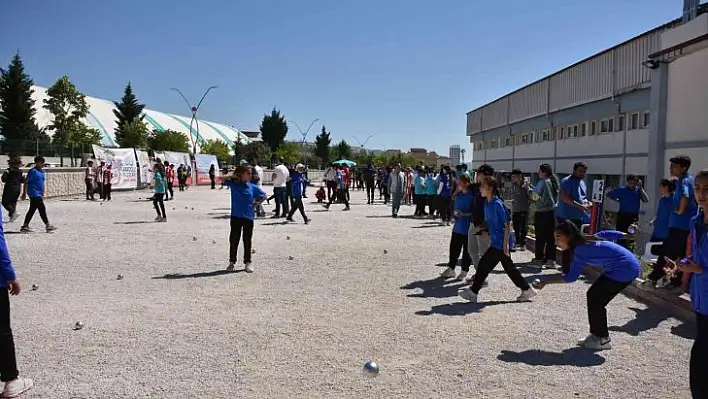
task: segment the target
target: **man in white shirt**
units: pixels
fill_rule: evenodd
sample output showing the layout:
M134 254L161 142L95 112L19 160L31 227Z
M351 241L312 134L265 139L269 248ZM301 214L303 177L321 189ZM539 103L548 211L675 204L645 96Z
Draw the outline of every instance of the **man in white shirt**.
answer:
M272 176L274 188L274 192L276 205L275 214L272 218L287 217L289 210L288 195L286 187L289 176L289 169L284 165L281 159L276 167ZM282 214L280 212L282 204Z
M330 164L329 168L325 171L324 178L325 183L327 188L327 194L328 202L332 197L332 196L336 195L337 189L337 169L334 164Z

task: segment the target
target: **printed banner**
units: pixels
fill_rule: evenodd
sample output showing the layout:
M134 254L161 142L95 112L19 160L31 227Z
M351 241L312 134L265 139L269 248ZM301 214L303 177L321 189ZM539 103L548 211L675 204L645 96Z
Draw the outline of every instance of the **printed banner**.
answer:
M150 184L152 180L152 171L151 173L152 165L148 153L145 151L135 149L138 164L140 171L139 178L139 182L140 186L145 186Z
M111 182L113 190L128 189L136 189L138 184L138 174L135 150L132 148L104 148L94 145L92 145L95 158L99 161L104 161L108 164L112 165L113 173L113 177Z
M192 185L191 170L192 167L189 154L176 152L165 151L163 161L167 161L171 164L175 164L175 173L181 165L188 167L190 172L186 182L188 185Z
M210 184L209 171L212 164L215 168L215 174L218 181L219 175L219 167L217 158L213 155L202 154L196 155L197 171L197 184Z

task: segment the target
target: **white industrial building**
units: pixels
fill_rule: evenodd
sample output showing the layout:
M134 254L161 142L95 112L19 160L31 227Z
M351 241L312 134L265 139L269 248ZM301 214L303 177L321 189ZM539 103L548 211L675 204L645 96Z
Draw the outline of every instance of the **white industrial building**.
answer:
M645 210L654 211L653 199L658 195L658 180L668 174L668 159L677 154L688 154L693 160L692 171L708 167L708 111L708 5L698 5L698 0L686 0L684 7L684 16L588 58L506 95L467 114L467 134L473 146L473 168L487 162L498 170L520 169L534 177L540 163L549 163L560 176L570 174L575 162L582 161L588 165L588 187L592 187L592 179L605 178L608 188L620 186L626 175L632 173L644 179L652 200Z
M171 130L181 132L190 137L190 148L193 140L197 143L212 139L222 140L230 146L239 140L243 144L249 143L251 139L235 128L224 124L198 119L198 127L194 124L190 127L191 116L182 116L145 109L143 120L151 131L158 131ZM89 113L84 121L89 126L99 130L101 134L101 147L118 147L115 138L116 118L113 112L115 106L111 101L85 96L86 102L89 107ZM44 100L48 98L47 89L39 86L32 86L34 92L32 97L35 101L36 120L40 128L49 126L53 120L53 115L43 108ZM50 137L53 131L48 131Z

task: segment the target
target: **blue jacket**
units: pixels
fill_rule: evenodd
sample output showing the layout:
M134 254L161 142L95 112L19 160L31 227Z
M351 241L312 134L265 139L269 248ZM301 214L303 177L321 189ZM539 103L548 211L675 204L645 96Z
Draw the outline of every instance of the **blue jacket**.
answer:
M581 203L587 199L586 194L587 194L586 185L584 181L572 175L563 178L560 184L561 191L566 193L575 201ZM557 209L557 217L562 219L579 220L583 220L587 215L585 212L565 203L560 197L559 199Z
M624 283L632 281L639 276L640 268L640 263L633 253L627 249L615 243L608 241L591 242L586 244L577 246L573 251L573 260L570 266L570 271L565 277L565 281L569 283L576 281L586 265L603 268L603 275L615 281Z
M0 211L0 289L6 289L10 281L16 280L16 275L10 258L8 249L6 243L3 226L2 225L2 216Z
M304 174L297 171L291 174L291 181L292 191L291 193L294 198L301 198L303 193L304 186L308 184L308 182Z
M695 263L703 267L704 272L699 274L695 273L691 276L690 294L692 306L695 311L703 315L708 316L708 270L706 270L708 263L708 241L706 238L708 235L708 231L703 221L705 216L701 210L692 220L690 234L691 232L692 259Z

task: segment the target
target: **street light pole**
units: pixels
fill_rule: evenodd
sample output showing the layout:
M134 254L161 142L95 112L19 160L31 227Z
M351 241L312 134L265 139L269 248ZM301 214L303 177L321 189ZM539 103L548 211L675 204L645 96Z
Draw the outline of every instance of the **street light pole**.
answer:
M190 120L190 132L189 132L192 144L192 178L195 185L197 181L196 154L197 139L192 131L192 125L196 123L196 132L197 136L200 136L199 132L199 128L197 116L197 113L202 103L209 92L213 89L217 88L219 86L210 86L204 93L199 101L196 106L192 106L191 104L180 90L176 88L171 88L171 90L176 91L182 98L188 106L192 114L192 118Z
M302 146L302 155L305 167L306 165L307 167L307 153L305 147L306 138L311 128L319 119L317 118L312 121L309 125L305 131L303 131L295 121L291 120L290 122L292 122L296 127L299 131L302 137L301 148Z

